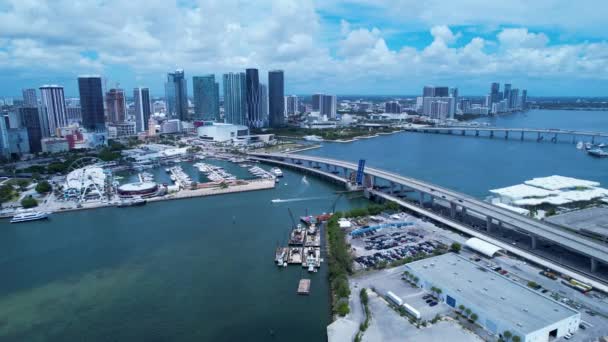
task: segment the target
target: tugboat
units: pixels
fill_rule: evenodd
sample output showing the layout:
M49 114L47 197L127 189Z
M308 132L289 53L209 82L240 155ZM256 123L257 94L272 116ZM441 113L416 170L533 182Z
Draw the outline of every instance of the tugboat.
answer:
M25 211L18 213L12 217L10 223L16 223L32 221L39 220L47 219L49 215L49 213L45 212L40 212L34 211L28 210L30 211Z

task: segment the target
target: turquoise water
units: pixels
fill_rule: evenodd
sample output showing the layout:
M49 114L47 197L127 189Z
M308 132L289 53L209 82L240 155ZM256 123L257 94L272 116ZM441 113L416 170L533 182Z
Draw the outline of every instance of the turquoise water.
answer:
M297 296L296 291L299 278L309 274L296 265L280 270L273 263L276 243L285 243L291 222L286 208L291 208L296 216L329 211L338 188L314 178L305 179L302 175L285 170L285 176L274 190L183 200L157 202L134 208L110 208L53 215L49 221L10 225L7 221L0 222L0 341L323 341L330 311L325 264L320 272L312 275L311 296ZM343 209L363 203L363 199L341 199L336 207ZM271 203L275 198L288 199L282 203Z
M545 142L538 143L533 140L520 141L518 137L507 141L498 135L494 138L454 135L411 133L405 132L371 139L364 139L349 143L323 143L323 148L307 151L303 153L353 161L366 158L366 165L392 171L448 187L481 198L489 196L490 189L513 185L535 177L541 177L555 174L599 181L603 186L608 187L608 158L600 159L591 157L582 151L576 149L569 138L557 143ZM489 122L498 127L517 127L556 128L601 131L608 132L608 112L592 111L559 111L536 110L525 113L480 120L482 122Z
M53 215L50 221L11 225L5 219L0 225L0 341L323 341L329 318L329 300L325 264L319 273L312 275L312 291L309 297L296 296L295 291L303 269L293 266L280 270L272 263L275 245L285 241L291 221L286 208L291 208L296 216L329 211L339 187L284 169L285 176L276 189L272 190L184 200L158 202L135 208L110 208ZM325 143L323 148L306 152L354 161L364 157L370 166L388 169L450 187L483 198L493 188L518 183L533 177L557 174L596 180L608 187L608 161L591 158L570 144L438 135L402 133L349 143ZM608 131L608 112L531 111L527 113L493 119L497 126L567 128ZM342 209L366 203L361 199L341 199L336 207ZM158 181L169 181L163 169L156 171ZM197 171L185 165L185 170L194 176ZM286 202L272 203L278 197Z

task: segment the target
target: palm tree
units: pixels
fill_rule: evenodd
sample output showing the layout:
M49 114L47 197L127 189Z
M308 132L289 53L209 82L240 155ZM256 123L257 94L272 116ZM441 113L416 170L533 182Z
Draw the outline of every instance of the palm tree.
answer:
M466 316L470 316L472 312L471 309L467 308L466 307L465 314L466 312Z
M470 317L471 321L475 322L478 318L478 315L476 313L472 313Z
M462 314L464 312L466 308L465 306L461 304L461 305L458 306L458 308Z
M503 334L503 336L507 342L512 336L512 333L511 332L507 330L508 331L504 331Z
M513 342L520 342L521 340L521 338L520 337L516 335L517 336L513 336L512 339Z

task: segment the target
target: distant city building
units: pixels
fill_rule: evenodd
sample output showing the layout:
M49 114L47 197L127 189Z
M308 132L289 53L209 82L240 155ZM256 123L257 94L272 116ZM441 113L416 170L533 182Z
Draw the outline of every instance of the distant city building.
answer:
M321 97L324 95L320 94L316 94L312 95L312 106L311 111L314 112L319 112L321 107Z
M510 105L512 104L511 98L512 93L511 92L511 84L507 83L505 83L504 86L503 95L503 99L505 99L506 100L508 105L508 109L515 107L515 106Z
M43 130L43 136L56 136L57 128L66 126L68 123L67 118L67 114L64 95L64 91L63 87L55 85L45 85L40 88L42 105L42 109L44 112L43 119L41 123Z
M155 136L157 133L157 124L156 120L153 119L155 118L150 117L148 121L148 128L147 135L151 137Z
M321 96L320 107L320 115L325 115L329 118L331 119L335 119L336 118L337 108L337 97L334 95L323 95Z
M491 84L490 93L490 101L488 105L489 106L490 106L494 103L498 102L502 100L502 98L500 94L500 84L495 82Z
M134 88L133 94L134 100L135 128L136 133L144 132L148 131L148 125L149 119L151 115L151 111L149 89L147 88L137 87L139 88Z
M245 73L229 73L223 75L224 105L224 114L225 122L238 125L247 125L247 106L246 81L246 77Z
M30 152L35 153L42 152L41 141L43 137L42 127L40 118L40 114L38 108L34 107L23 107L19 109L20 120L22 125L27 131L29 143Z
M455 108L454 99L453 97L423 97L423 106L422 111L423 115L429 116L434 119L443 120L449 119L453 118L454 113L453 109Z
M261 127L267 127L269 122L269 101L268 88L266 84L264 84L260 83L260 94L261 114L262 122Z
M440 87L435 87L434 92L434 96L437 97L448 97L449 95L449 88L447 87L442 86Z
M220 120L219 99L219 85L215 80L215 75L211 74L210 75L198 76L193 76L193 87L194 109L194 118L200 120L211 120L218 121Z
M521 104L520 104L522 109L525 110L527 109L527 90L523 88L520 100Z
M246 138L249 134L249 130L247 126L221 123L213 123L209 125L204 125L197 128L197 133L198 137L204 140L218 142L223 142L234 141L238 139L242 139Z
M101 77L97 76L83 76L78 78L78 82L81 108L82 122L83 127L90 131L105 131L105 122L103 98L102 85Z
M268 71L269 102L269 119L270 127L280 127L285 125L285 107L284 84L284 72L281 70Z
M114 88L106 92L106 103L107 117L109 122L114 123L121 123L125 121L126 115L126 103L125 94L123 89L115 89Z
M402 110L400 103L396 101L390 101L385 103L385 113L398 114L399 114L403 111Z
M121 123L110 123L108 126L108 138L112 139L133 136L137 134L136 129L136 122L123 122Z
M177 133L181 132L181 121L178 119L172 119L162 122L161 127L161 133L166 134L170 134Z
M434 97L435 95L435 87L433 86L424 86L423 91L423 96L421 97Z
M246 71L246 99L247 107L248 127L262 127L264 121L262 115L262 106L260 96L260 89L258 70L259 69L249 68Z
M176 118L180 120L188 120L188 108L187 87L187 83L184 74L184 70L179 69L172 73L167 73L167 81L165 84L165 97L167 104L166 109L168 117L172 118Z
M37 98L36 89L31 88L29 89L24 89L22 90L23 102L23 106L26 107L38 107L38 102Z
M296 114L300 112L299 101L298 97L295 95L291 95L289 96L285 96L285 112L286 116L288 116Z

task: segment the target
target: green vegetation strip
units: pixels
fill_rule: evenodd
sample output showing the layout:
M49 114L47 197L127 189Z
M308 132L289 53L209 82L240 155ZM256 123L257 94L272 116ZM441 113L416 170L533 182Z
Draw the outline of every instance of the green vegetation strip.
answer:
M367 291L364 287L360 292L360 298L361 302L364 307L366 317L364 322L360 324L359 330L355 337L354 341L356 342L360 342L362 338L364 333L367 329L369 326L369 321L371 317L371 314L368 303L369 303L369 298L367 292Z

